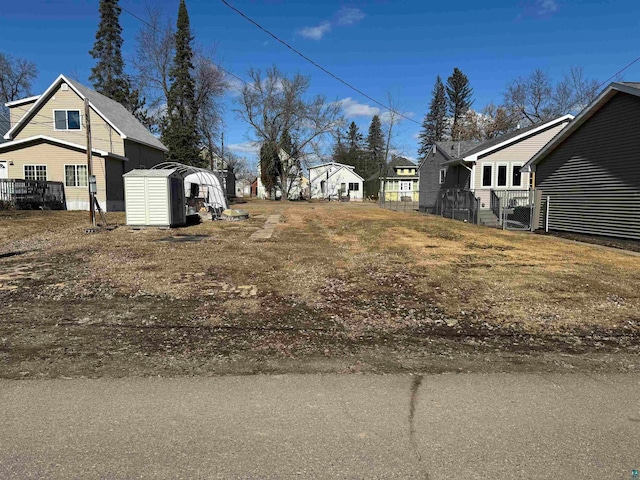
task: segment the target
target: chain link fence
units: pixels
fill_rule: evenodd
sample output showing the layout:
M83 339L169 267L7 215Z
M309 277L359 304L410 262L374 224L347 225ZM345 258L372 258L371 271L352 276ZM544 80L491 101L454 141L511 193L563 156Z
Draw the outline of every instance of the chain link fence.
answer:
M404 212L417 211L419 206L419 191L411 191L385 190L384 195L380 192L378 202L381 207L395 211L402 211Z
M533 190L491 190L491 209L498 218L503 229L512 230L531 230L534 213L535 196Z

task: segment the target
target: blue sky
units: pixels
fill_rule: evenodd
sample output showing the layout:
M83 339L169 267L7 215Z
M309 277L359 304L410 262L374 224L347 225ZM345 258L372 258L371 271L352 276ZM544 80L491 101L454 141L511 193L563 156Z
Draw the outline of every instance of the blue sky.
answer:
M572 66L582 66L586 75L602 82L640 55L640 3L635 0L496 0L451 2L362 0L350 2L335 0L313 1L291 0L228 0L237 8L329 70L383 103L391 91L403 111L420 123L426 112L436 74L446 78L456 66L467 75L474 90L474 108L479 109L491 101L499 104L506 82L540 67L557 79ZM15 2L4 2L0 14L0 51L35 61L40 72L33 93L40 93L61 73L71 74L87 85L93 60L87 52L92 48L98 17L98 0L23 0ZM251 24L217 0L187 0L193 32L200 43L208 47L215 46L222 67L245 79L249 67L265 69L274 64L288 74L300 73L311 76L311 94L321 93L333 101L342 101L347 119L356 121L365 135L372 115L380 110L375 104L318 70ZM242 155L252 134L235 116L233 89L226 98L225 129L226 144ZM396 148L410 158L416 158L418 125L405 120L397 127ZM125 59L133 53L139 21L124 12L120 18L123 29ZM139 15L144 16L145 1L120 0L121 6ZM639 62L624 72L624 80L640 80ZM178 0L161 0L162 7L173 17L177 12Z

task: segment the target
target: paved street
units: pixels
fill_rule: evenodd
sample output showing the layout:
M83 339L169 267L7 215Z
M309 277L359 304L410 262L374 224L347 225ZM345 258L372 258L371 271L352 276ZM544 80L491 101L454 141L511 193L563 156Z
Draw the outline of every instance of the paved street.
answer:
M640 466L640 374L586 375L461 374L424 376L394 375L306 375L225 377L218 378L0 381L0 478L95 479L326 478L511 479L628 479L632 468Z

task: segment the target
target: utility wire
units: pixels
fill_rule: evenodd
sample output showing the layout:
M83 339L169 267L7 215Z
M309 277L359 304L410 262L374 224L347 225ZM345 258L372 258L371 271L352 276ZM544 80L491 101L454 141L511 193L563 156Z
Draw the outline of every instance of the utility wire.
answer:
M598 91L603 86L626 70L639 61L640 61L640 56L639 56L631 62L614 74L612 75L603 82L597 86L596 90Z
M421 125L421 123L403 114L380 102L353 85L334 74L277 36L249 17L241 11L227 2L226 0L219 0L225 5L280 43L325 73L354 91L388 111L397 115L416 124Z

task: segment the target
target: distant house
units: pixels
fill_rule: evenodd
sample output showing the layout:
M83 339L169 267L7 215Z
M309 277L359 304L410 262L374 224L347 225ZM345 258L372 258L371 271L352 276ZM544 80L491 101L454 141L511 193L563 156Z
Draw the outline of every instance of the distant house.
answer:
M532 125L476 145L462 142L459 147L453 142L437 142L421 165L420 187L425 189L421 196L425 203L420 205L420 210L433 212L435 206L433 193L427 190L429 185L433 186L437 178L439 190L462 189L472 192L479 204L481 212L490 208L491 194L509 190L528 190L530 186L528 172L521 173L521 167L528 161L565 127L574 118L570 114L552 120ZM439 164L439 169L435 169L434 164L444 157L450 157Z
M279 149L279 157L281 162L289 172L290 176L287 180L284 188L287 193L289 199L294 200L298 199L302 196L308 198L309 184L309 180L302 175L302 169L299 163L292 157L282 149ZM270 192L266 190L261 178L261 169L259 161L258 164L258 175L256 179L255 196L262 199L270 198L274 193L276 199L282 198L282 190L279 185L275 188L275 192Z
M441 141L434 144L431 148L429 154L422 159L418 165L419 183L419 210L428 213L436 213L436 204L440 190L444 188L445 180L448 168L445 163L459 157L463 156L465 152L477 146L480 142L472 141L474 142L463 141L459 142ZM449 178L450 182L465 185L469 187L468 180L470 172L468 169L461 169L454 172L452 168L452 174Z
M543 202L548 196L548 229L555 230L640 240L640 136L637 131L640 124L640 83L624 83L611 84L589 105L557 136L526 163L522 170L530 171L536 188L542 191ZM543 223L547 216L545 207L541 214Z
M350 201L361 201L363 198L363 185L364 179L355 172L355 167L348 165L335 162L332 162L314 166L309 168L310 193L312 199L331 199L336 200L348 197Z
M8 141L0 145L0 171L4 171L6 179L42 180L63 182L67 210L85 210L89 208L87 166L87 148L84 100L88 100L90 110L93 172L97 180L97 199L103 209L109 211L124 209L124 184L122 175L132 169L149 168L163 161L167 148L120 104L61 74L43 94L7 103L10 110L10 128L3 138Z
M387 168L386 175L380 178L380 185L379 198L381 198L384 190L385 201L408 201L417 202L419 193L419 179L416 164L405 158L394 155Z

